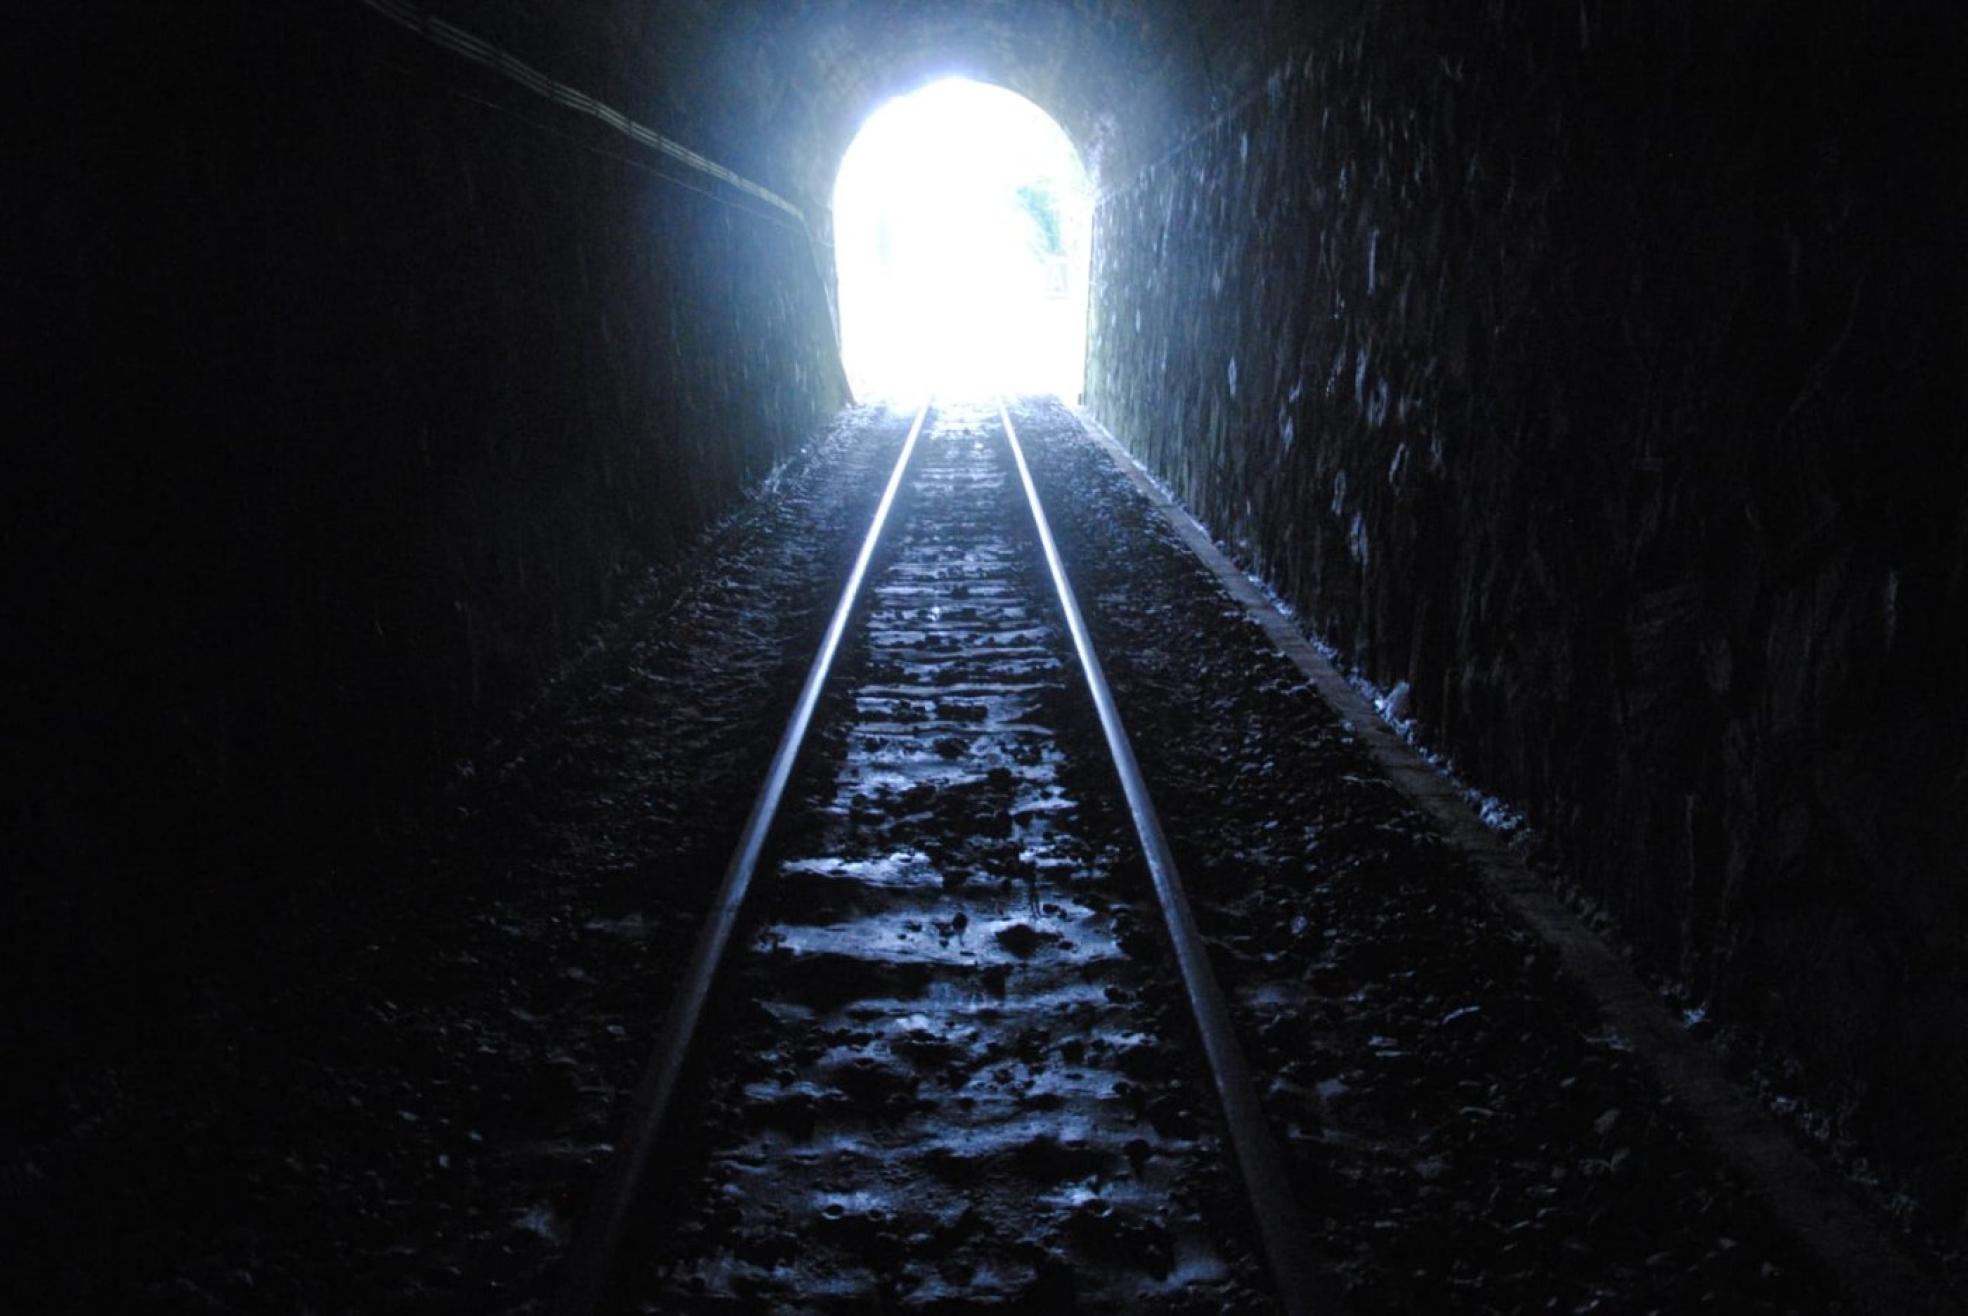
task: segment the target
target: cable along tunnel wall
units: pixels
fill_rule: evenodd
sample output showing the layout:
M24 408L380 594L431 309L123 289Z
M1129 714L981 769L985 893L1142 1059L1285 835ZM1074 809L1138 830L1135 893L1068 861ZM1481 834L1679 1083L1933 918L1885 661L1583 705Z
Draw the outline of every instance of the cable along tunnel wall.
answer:
M1417 4L1344 20L1199 134L1132 178L1109 181L1097 213L1088 406L1259 572L1469 780L1526 810L1547 853L1681 1004L1731 1027L1735 1053L1806 1102L1921 1195L1928 1228L1957 1230L1968 1189L1958 1108L1968 1080L1968 985L1963 982L1964 715L1945 623L1964 604L1962 388L1942 363L1961 359L1963 262L1947 218L1944 164L1896 129L1937 105L1959 29L1923 26L1913 5L1861 20L1835 11L1648 14L1595 3L1561 13L1510 3L1476 14Z

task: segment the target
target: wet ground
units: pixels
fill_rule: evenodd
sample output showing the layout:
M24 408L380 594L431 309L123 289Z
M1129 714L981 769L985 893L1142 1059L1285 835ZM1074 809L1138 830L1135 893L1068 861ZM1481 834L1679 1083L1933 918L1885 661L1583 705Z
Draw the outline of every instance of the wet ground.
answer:
M994 409L940 409L925 432L844 653L798 802L782 816L782 860L759 879L757 923L729 978L709 1089L678 1119L673 1144L709 1146L707 1165L651 1197L690 1203L677 1220L655 1211L625 1249L625 1305L661 1311L711 1306L841 1310L886 1307L1228 1311L1264 1306L1239 1201L1171 962L1042 562L1034 528Z
M1238 1309L1267 1301L1146 890L1049 610L989 425L974 412L930 435L924 489L899 509L865 614L872 627L842 660L825 726L807 759L695 1092L703 1123L658 1178L618 1294L631 1308L997 1306L1010 1310ZM646 596L547 696L454 802L457 816L410 859L382 857L392 890L340 979L270 1001L228 1004L68 1093L65 1128L8 1155L9 1310L539 1311L612 1138L620 1108L909 418L857 412ZM1838 1295L1699 1147L1612 1034L1401 797L1060 407L1015 412L1051 519L1166 823L1334 1288L1355 1311L1836 1311Z

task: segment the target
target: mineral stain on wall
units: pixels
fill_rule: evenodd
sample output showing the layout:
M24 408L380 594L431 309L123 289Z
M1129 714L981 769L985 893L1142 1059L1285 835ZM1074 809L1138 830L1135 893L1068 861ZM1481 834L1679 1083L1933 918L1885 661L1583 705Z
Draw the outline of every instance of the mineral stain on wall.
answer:
M1968 775L1958 663L1943 638L1964 600L1963 255L1954 227L1963 150L1918 130L1948 95L1959 26L1921 6L1538 6L1380 6L1330 23L1246 99L1138 176L1109 180L1097 215L1088 404L1371 682L1408 688L1409 712L1470 780L1519 803L1585 896L1610 911L1654 972L1729 1025L1805 1060L1794 1081L1906 1174L1940 1227L1954 1228L1968 1193L1956 1096L1968 1087L1968 938L1963 861Z

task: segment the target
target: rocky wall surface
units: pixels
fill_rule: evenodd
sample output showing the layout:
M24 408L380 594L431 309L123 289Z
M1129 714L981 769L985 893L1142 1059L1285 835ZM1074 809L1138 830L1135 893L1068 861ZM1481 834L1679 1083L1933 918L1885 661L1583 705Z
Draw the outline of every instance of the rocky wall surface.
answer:
M139 5L74 6L26 20L36 66L27 78L14 302L25 369L9 437L5 750L6 938L15 1023L56 1047L91 1049L132 1002L193 1002L234 969L272 972L348 953L366 879L344 843L427 803L617 603L806 439L845 397L816 253L799 224L424 41L355 4L223 5L168 16Z
M1968 1096L1968 719L1952 635L1968 575L1964 487L1962 170L1959 20L1927 5L1547 6L1496 0L1481 6L1400 4L1340 18L1231 111L1132 180L1110 179L1097 219L1088 405L1335 647L1478 786L1520 806L1581 894L1608 911L1651 969L1751 1050L1798 1057L1790 1082L1922 1198L1930 1223L1957 1229L1968 1187L1959 1109Z

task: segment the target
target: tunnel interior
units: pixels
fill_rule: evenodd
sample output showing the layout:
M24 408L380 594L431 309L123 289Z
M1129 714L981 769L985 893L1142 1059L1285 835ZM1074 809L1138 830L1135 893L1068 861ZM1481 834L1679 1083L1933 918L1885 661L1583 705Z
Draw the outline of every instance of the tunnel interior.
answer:
M696 545L773 481L851 399L833 186L858 131L885 104L941 78L969 78L1026 98L1077 146L1093 194L1084 404L1462 782L1737 1070L1793 1106L1828 1151L1863 1160L1926 1226L1958 1238L1968 1216L1968 715L1953 635L1968 601L1968 471L1960 17L1939 4L1364 3L622 0L541 7L514 0L316 0L270 8L225 1L169 17L146 5L37 6L29 20L15 208L20 387L8 461L7 1046L48 1081L9 1095L13 1145L39 1146L128 1054L265 994L296 994L361 953L378 912L439 898L418 855L562 682L692 565Z

